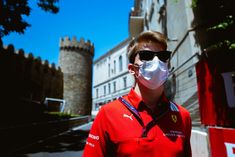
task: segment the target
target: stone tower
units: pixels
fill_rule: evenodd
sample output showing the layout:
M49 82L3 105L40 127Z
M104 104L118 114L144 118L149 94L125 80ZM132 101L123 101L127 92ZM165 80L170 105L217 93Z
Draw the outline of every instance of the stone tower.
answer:
M74 114L85 115L91 115L92 99L92 63L94 52L94 46L88 39L87 43L82 37L79 42L75 37L71 40L67 37L60 39L60 49L59 64L63 73L64 83L64 92L63 96L66 101L65 112Z

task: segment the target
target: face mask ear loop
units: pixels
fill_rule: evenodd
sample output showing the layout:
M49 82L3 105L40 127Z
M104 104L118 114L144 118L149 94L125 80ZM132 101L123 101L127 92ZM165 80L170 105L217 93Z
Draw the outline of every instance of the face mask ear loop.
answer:
M138 76L136 73L137 70L136 69L135 72L134 76L137 78L139 77L139 70L138 71ZM133 64L135 68L135 69L138 68L138 69L141 67L137 64ZM135 82L136 82L136 81L135 80Z

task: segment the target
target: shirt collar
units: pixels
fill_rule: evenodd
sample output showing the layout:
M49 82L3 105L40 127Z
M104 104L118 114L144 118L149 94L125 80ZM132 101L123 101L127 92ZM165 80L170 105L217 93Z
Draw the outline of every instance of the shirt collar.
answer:
M137 109L138 109L140 104L144 102L141 100L143 100L141 96L140 96L135 92L133 88L132 87L128 95L127 96L132 106L136 108ZM164 93L163 93L161 97L160 104L158 105L169 104L169 101L166 97Z
M136 108L137 110L139 106L142 101L142 98L135 92L133 88L132 88L129 93L128 96L127 96L132 106Z

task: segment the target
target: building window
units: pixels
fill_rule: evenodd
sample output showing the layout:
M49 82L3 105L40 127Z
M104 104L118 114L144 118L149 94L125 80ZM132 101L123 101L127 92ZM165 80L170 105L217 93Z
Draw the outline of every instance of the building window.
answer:
M122 56L119 56L119 71L120 73L123 69L123 65Z
M111 69L110 68L110 64L108 64L108 77L110 77L110 73Z
M95 105L95 110L98 111L99 109L99 104L97 102Z
M127 77L124 77L123 80L124 89L128 88L127 87Z
M129 62L130 64L128 54L126 54L126 66L128 66Z
M100 97L99 96L99 91L97 87L96 92L96 98Z
M109 82L108 87L108 91L110 95L111 92L111 86Z
M106 85L104 85L104 97L106 94Z
M114 74L116 74L116 60L114 60Z
M113 93L117 92L116 91L116 82L113 82Z

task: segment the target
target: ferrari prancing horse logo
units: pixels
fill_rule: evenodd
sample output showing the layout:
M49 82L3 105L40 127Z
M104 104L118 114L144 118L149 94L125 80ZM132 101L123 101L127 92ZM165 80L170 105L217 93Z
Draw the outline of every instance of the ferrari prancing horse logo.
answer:
M171 116L172 121L175 123L177 122L177 116L173 114Z

